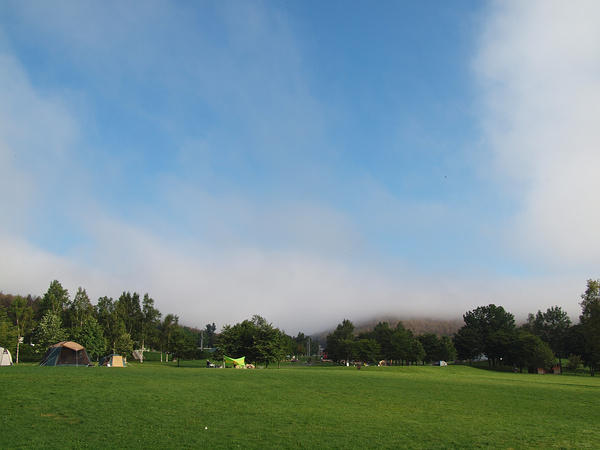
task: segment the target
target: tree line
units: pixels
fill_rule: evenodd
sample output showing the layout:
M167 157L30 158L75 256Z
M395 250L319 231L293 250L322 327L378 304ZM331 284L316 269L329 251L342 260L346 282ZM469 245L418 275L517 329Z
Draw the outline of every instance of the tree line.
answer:
M549 369L557 362L562 365L562 358L568 358L569 368L575 368L583 362L593 376L600 365L600 280L588 280L586 290L581 296L582 313L577 324L572 324L566 312L558 306L550 307L545 312L529 313L526 323L517 327L514 316L502 307L493 304L479 307L463 315L464 325L451 337L439 336L435 333L424 333L416 336L400 322L393 328L386 322L379 322L372 330L356 333L352 321L344 320L327 338L326 353L329 358L337 362L354 360L366 362L384 360L402 364L419 363L426 364L435 361L459 359L471 362L476 359L486 359L491 367L509 366L516 370L533 372L540 368Z
M100 297L94 306L84 288L79 287L73 299L59 281L53 280L43 297L21 296L0 293L0 344L10 350L17 362L23 357L33 360L42 356L50 345L66 340L72 340L84 346L93 361L111 353L131 355L134 349L152 349L161 352L161 358L192 359L226 355L238 357L246 355L250 362L268 364L286 355L305 355L312 343L312 350L318 350L318 343L302 333L295 337L288 336L259 316L232 326L226 325L219 334L214 323L206 325L203 330L180 325L178 315L170 314L163 315L156 307L154 300L147 294L125 292L116 300L108 296ZM217 353L209 353L202 350L218 346Z
M514 316L500 307L493 305L478 308L463 315L465 324L455 335L453 339L460 358L471 359L478 355L485 355L491 366L507 365L520 369L526 368L530 371L534 371L538 368L549 368L557 360L560 365L563 358L568 358L568 367L575 370L581 363L589 369L592 377L600 364L600 280L589 279L585 291L581 296L582 311L578 322L573 324L565 311L558 306L548 308L545 312L539 311L535 314L529 314L526 322L519 327L515 326Z
M415 364L419 362L427 364L437 361L455 360L457 353L451 339L447 336L439 336L435 333L424 333L417 336L400 322L393 328L388 322L379 322L372 330L355 333L354 324L345 318L327 338L325 352L328 359L337 362L359 361L364 362L376 362L383 360L399 364Z
M42 297L0 295L0 342L16 354L17 362L21 353L28 358L34 358L45 352L49 346L61 341L68 340L76 341L85 347L92 360L111 353L130 355L134 349L155 348L166 354L177 354L188 346L193 346L196 340L193 332L179 325L179 320L176 315L168 314L162 318L161 312L155 307L153 299L147 294L142 297L137 293L124 292L117 300L106 296L99 298L96 305L92 304L85 290L80 287L72 300L67 290L55 279Z
M225 355L236 357L246 356L247 361L267 366L291 355L315 355L319 349L318 341L302 333L293 338L258 315L235 325L225 325L218 334L215 324L208 324L201 330L180 325L178 316L172 314L162 315L149 295L125 292L117 299L102 296L94 306L81 286L71 301L67 290L55 279L42 297L25 297L0 294L0 343L16 354L17 362L21 352L28 357L41 356L51 344L64 340L72 340L84 345L93 360L110 353L130 355L134 349L154 349L177 359L192 359L208 356L201 353L202 347L216 347L215 359ZM334 361L392 361L398 364L426 364L437 361L486 359L491 367L510 366L516 369L534 371L538 368L549 368L556 362L568 357L570 367L577 367L581 362L594 374L600 364L600 280L589 280L581 302L582 312L577 323L573 325L567 314L558 305L530 315L525 323L517 327L513 315L500 306L492 305L482 306L463 314L464 325L451 337L430 332L416 335L399 322L393 327L387 322L380 322L371 329L357 332L351 321L345 320L327 336L326 356Z

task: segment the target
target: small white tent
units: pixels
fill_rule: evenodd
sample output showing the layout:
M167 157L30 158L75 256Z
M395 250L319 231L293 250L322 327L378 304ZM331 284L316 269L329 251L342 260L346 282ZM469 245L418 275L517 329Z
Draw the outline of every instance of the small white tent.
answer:
M11 354L10 354L9 350L3 347L0 347L0 366L9 366L13 365L12 358Z

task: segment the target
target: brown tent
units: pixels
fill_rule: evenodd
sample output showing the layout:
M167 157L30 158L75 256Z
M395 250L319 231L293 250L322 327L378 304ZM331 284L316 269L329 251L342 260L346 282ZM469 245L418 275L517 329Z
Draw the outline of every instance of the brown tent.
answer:
M74 366L86 366L90 365L90 360L84 347L77 343L70 341L62 341L51 346L40 363L40 365L51 366L67 365Z

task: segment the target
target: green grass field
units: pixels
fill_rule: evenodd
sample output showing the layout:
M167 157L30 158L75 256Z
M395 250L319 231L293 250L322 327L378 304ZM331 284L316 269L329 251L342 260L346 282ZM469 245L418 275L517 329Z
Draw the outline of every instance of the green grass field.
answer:
M199 447L336 448L382 447L387 448L529 448L533 447L596 448L600 443L600 377L501 373L460 366L436 367L365 367L358 371L355 367L285 366L263 370L206 369L199 363L182 362L182 366L147 362L122 369L110 368L41 367L23 364L0 369L2 407L0 416L3 432L2 448L85 448L116 447L195 448Z

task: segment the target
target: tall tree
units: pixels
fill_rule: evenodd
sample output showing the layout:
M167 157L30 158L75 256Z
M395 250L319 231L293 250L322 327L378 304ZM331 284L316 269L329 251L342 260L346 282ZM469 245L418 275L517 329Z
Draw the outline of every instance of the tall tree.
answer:
M150 298L148 293L146 293L142 301L142 309L141 340L141 351L143 352L146 344L154 345L159 344L160 336L159 330L161 314L159 310L154 307L154 300Z
M330 359L337 362L348 358L349 347L348 340L352 341L355 339L354 332L355 328L353 323L349 319L344 319L340 325L339 323L334 331L327 336L326 352Z
M48 310L45 315L41 319L36 330L36 339L37 343L42 349L46 349L50 346L56 343L67 339L68 336L66 331L62 325L62 320L59 313L51 310Z
M266 369L270 363L277 363L279 368L280 361L284 358L287 341L283 332L264 320L259 326L255 325L254 345L256 357L255 362L259 364L265 364Z
M422 360L426 357L426 352L421 342L417 339L412 339L407 355L407 360L414 364L418 364L418 361Z
M119 317L116 322L115 330L116 330L113 343L113 352L122 355L129 355L133 353L134 347L134 342L131 336L128 332L124 322Z
M96 306L94 307L96 319L104 331L104 335L107 340L107 347L113 348L116 340L117 326L116 324L118 317L115 307L114 299L105 296L98 299Z
M283 359L287 345L287 340L283 332L271 324L263 317L256 315L250 320L245 320L232 326L228 325L224 326L219 336L218 347L221 353L228 356L237 358L245 355L246 361L253 362L257 364L264 364L267 368L270 363L279 362Z
M515 331L515 323L513 315L505 311L503 307L491 304L487 306L482 306L466 313L463 317L465 324L459 331L467 329L472 331L473 335L476 337L475 341L482 346L483 353L488 357L490 364L495 366L498 361L502 358L502 347L505 335L497 333L511 333Z
M587 283L587 288L581 297L582 314L580 316L580 320L586 347L586 351L583 356L587 366L590 368L590 373L593 376L600 365L600 280L594 280L590 279Z
M484 347L479 333L475 329L463 327L457 331L453 337L453 342L457 352L457 357L462 360L469 360L470 363L480 355L484 353Z
M133 344L131 336L128 331L122 316L123 311L113 299L105 296L99 299L95 308L97 319L103 330L106 341L106 351L123 355L129 355L133 349Z
M204 335L204 347L210 348L214 347L215 343L216 333L216 326L214 322L211 324L207 324L205 328Z
M440 356L440 341L436 333L426 333L418 336L417 338L422 345L426 355L422 358L424 363L430 363L434 361L438 361L442 359Z
M234 358L245 356L247 361L255 361L257 356L255 352L254 343L254 336L256 328L254 324L249 320L244 320L243 322L232 325L225 324L221 331L217 345L222 354Z
M64 313L67 309L70 303L68 291L62 287L62 286L57 280L53 280L50 285L48 290L40 301L39 306L36 312L36 319L40 319L49 311L59 316L62 321Z
M310 338L300 331L296 337L292 338L294 343L293 350L290 352L294 355L303 355L310 356L306 355L308 347L308 342Z
M180 360L183 359L193 358L196 352L196 340L190 333L189 335L182 326L176 324L172 327L167 351L171 354L173 358L177 359L177 366L180 366Z
M531 313L528 318L528 324L530 324L530 332L539 337L551 347L552 351L559 357L559 363L562 363L562 357L565 356L565 341L566 335L571 323L567 313L557 306L546 309L546 312L538 311L534 317Z
M587 352L587 348L583 331L583 327L581 322L571 326L566 332L565 341L565 354L570 356L572 355L579 356L584 361L587 359L583 357Z
M163 351L167 352L166 360L168 363L168 354L170 346L171 338L173 331L178 324L178 316L171 314L167 314L164 319L161 325L160 335L161 355L161 363Z
M406 329L403 323L399 322L394 330L392 337L391 347L392 351L390 355L391 360L401 361L403 365L404 362L409 360L409 351L414 337L412 331Z
M88 354L92 360L98 361L100 357L105 354L107 343L102 326L99 324L97 319L92 314L84 317L79 325L70 329L70 338L85 347Z
M123 293L116 302L116 308L125 325L126 333L128 333L135 342L139 342L141 337L141 328L143 317L140 301L140 297L138 293L131 294L130 292L123 292Z
M0 306L0 342L5 343L6 346L10 348L10 350L14 352L15 348L11 345L7 343L16 343L16 339L18 334L17 328L12 322L8 316L6 308Z
M382 359L389 360L393 358L394 350L394 330L390 327L388 322L378 322L378 324L370 331L366 333L361 333L358 337L361 339L373 339L378 345L380 350L377 354L370 355L375 359Z
M8 314L16 328L17 332L16 349L16 358L15 360L18 365L19 359L20 344L26 332L30 331L30 327L33 323L34 312L27 300L24 297L18 296L12 301L8 310Z
M66 325L71 328L81 327L89 316L93 316L94 308L85 290L79 287L75 296L69 306L67 315L68 319L68 323Z
M438 355L440 360L447 361L454 361L457 356L457 351L451 338L447 336L441 336L439 343L439 353Z

